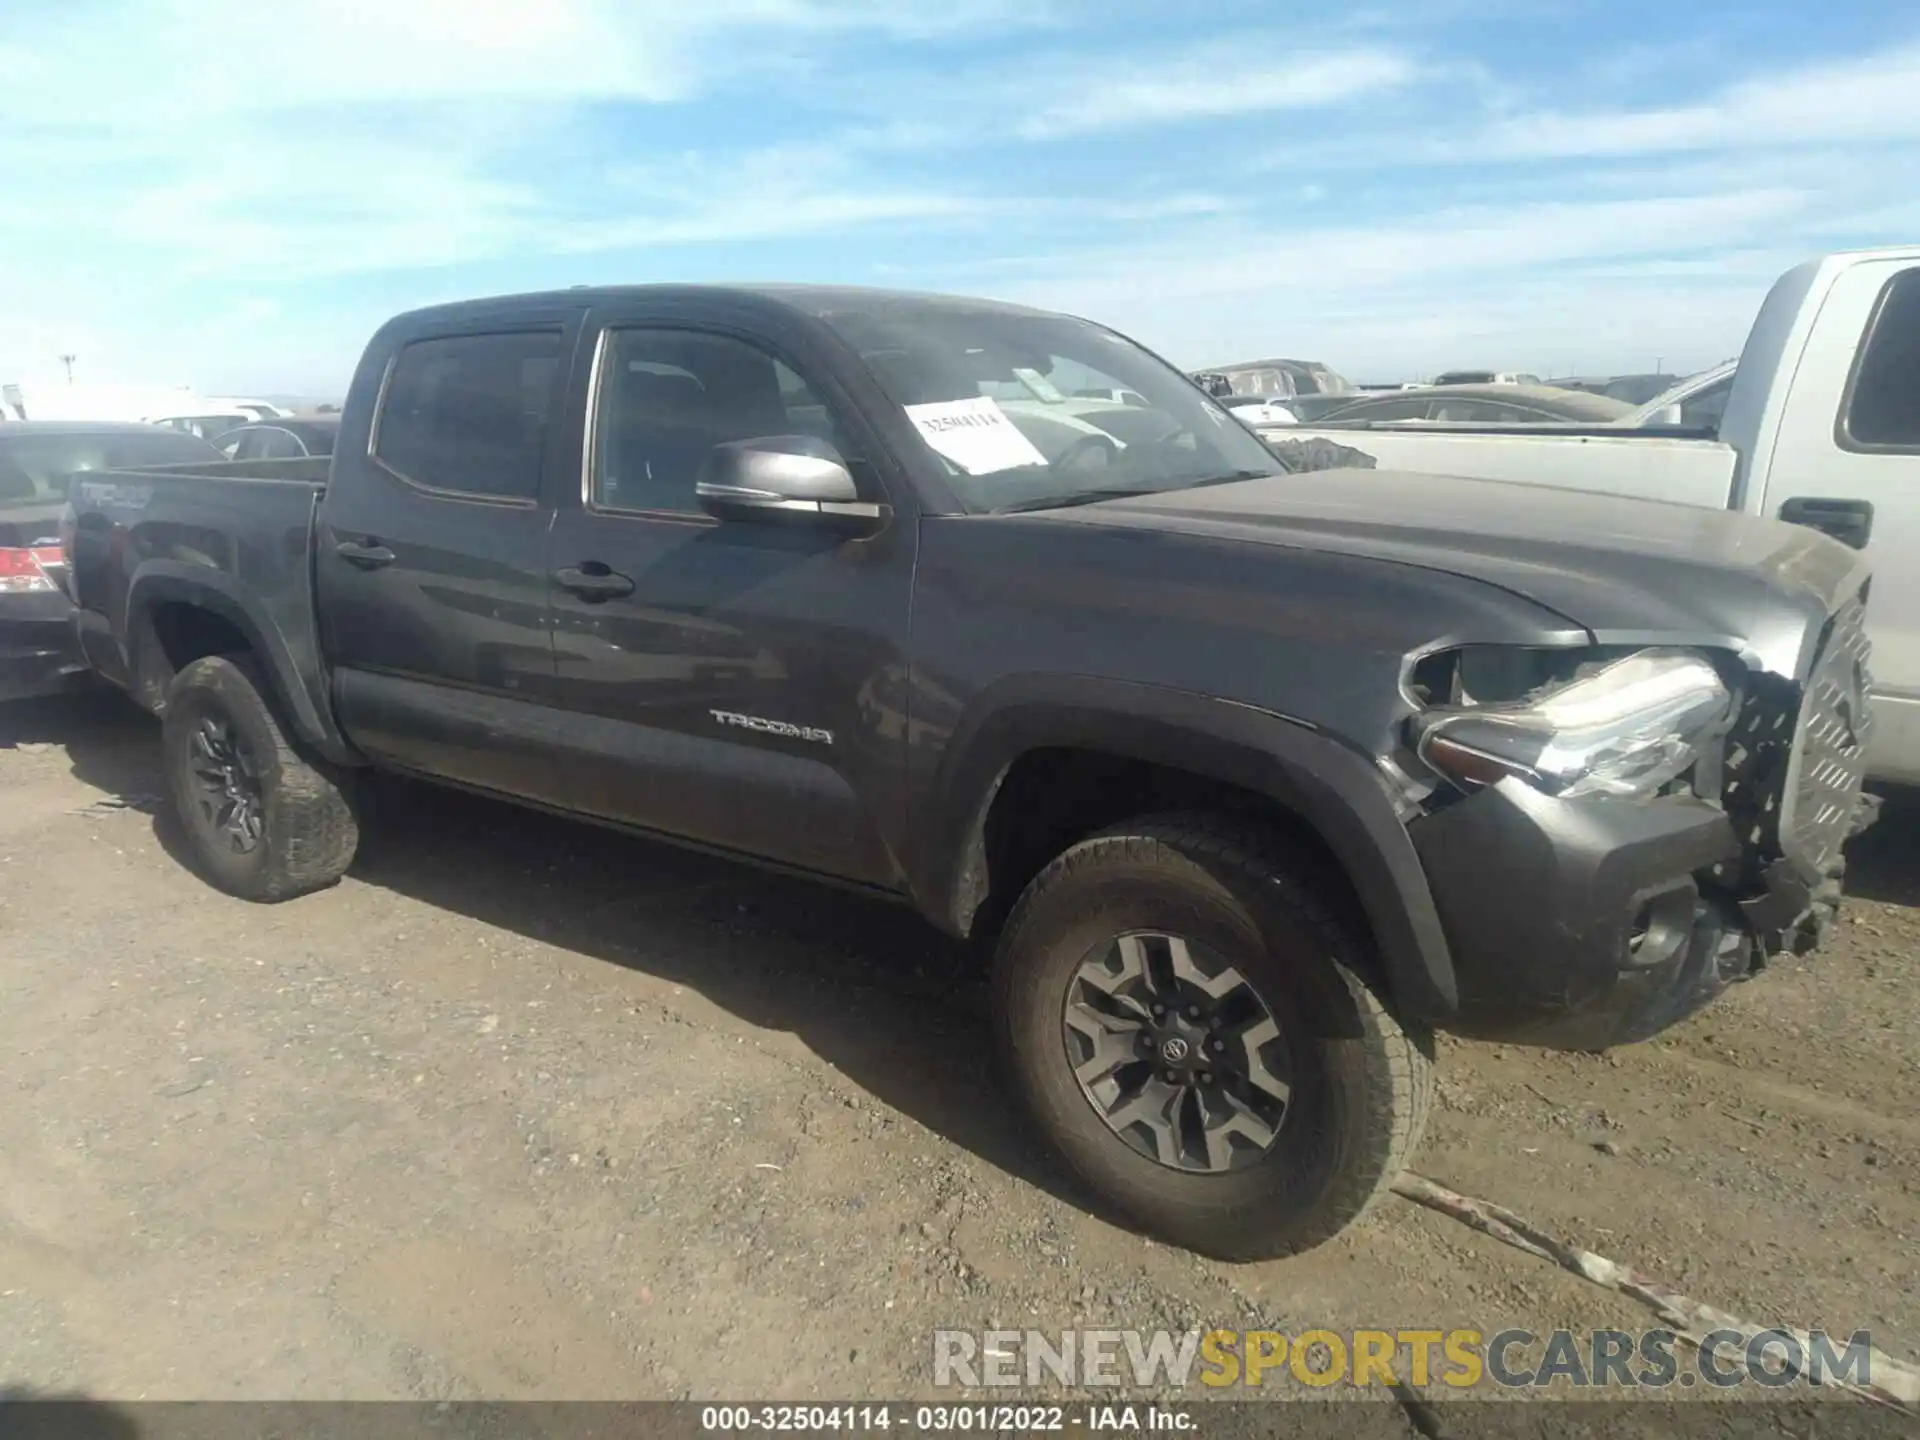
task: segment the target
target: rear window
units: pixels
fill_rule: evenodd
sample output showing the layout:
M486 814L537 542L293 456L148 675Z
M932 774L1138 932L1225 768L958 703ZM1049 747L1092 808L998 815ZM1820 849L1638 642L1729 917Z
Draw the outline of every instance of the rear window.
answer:
M0 505L65 499L67 476L83 471L220 460L222 455L202 439L157 427L150 433L118 432L8 435L0 431Z
M449 494L499 499L531 499L537 497L561 347L558 329L452 336L416 341L404 347L393 364L377 422L374 454L386 468L414 486Z
M1841 424L1842 443L1857 449L1904 452L1920 451L1920 269L1905 270L1892 279L1882 293L1870 331L1849 388Z

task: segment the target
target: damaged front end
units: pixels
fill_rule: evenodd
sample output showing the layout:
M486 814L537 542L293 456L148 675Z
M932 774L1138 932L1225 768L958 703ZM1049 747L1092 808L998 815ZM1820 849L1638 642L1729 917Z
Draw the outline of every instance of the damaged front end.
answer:
M1754 677L1724 749L1716 798L1730 817L1743 846L1738 863L1717 867L1716 880L1741 897L1739 906L1764 953L1804 953L1819 944L1838 913L1845 867L1843 844L1873 821L1880 801L1862 790L1872 724L1864 596L1857 596L1830 617L1808 682L1800 687L1772 674Z
M1470 647L1421 657L1408 671L1408 696L1417 706L1398 768L1433 781L1410 828L1447 932L1458 980L1458 1013L1441 1022L1458 1033L1565 1048L1596 1049L1650 1036L1702 1005L1781 950L1800 954L1818 944L1839 909L1846 840L1872 818L1874 801L1862 793L1869 724L1863 595L1830 616L1805 683L1746 669L1730 656L1680 648L1516 650Z

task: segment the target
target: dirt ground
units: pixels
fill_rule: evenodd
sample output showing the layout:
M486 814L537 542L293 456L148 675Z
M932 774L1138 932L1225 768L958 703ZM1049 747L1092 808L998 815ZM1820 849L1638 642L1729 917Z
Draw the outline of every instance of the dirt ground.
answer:
M383 788L378 836L339 888L271 909L226 899L182 869L156 811L156 728L115 698L0 713L0 1383L110 1398L910 1397L931 1391L931 1331L944 1327L1647 1326L1640 1307L1399 1199L1324 1250L1287 1262L1229 1267L1154 1245L1093 1218L1023 1145L991 1080L979 989L956 951L905 911L488 803L408 786ZM1920 1361L1920 808L1893 807L1857 848L1852 905L1837 944L1809 961L1786 961L1659 1041L1600 1058L1443 1043L1442 1091L1416 1169L1506 1206L1750 1319L1846 1332L1867 1327L1884 1352Z

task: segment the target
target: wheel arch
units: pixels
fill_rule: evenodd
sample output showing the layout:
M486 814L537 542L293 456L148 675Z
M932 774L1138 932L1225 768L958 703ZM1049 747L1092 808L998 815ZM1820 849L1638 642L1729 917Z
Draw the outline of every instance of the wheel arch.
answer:
M339 733L329 712L304 678L292 648L271 618L263 616L234 576L202 567L159 560L141 568L128 589L125 626L129 688L137 702L156 714L164 712L166 691L176 673L194 660L230 650L234 638L257 658L270 694L297 738L329 761L352 764L357 758Z
M1040 818L1034 843L1063 848L1096 829L1157 808L1253 809L1304 833L1337 865L1372 935L1390 992L1402 1010L1424 1019L1445 1017L1458 1001L1452 961L1425 874L1382 773L1369 758L1315 729L1272 712L1191 693L1115 680L1037 678L1017 680L985 691L957 728L918 809L931 818L920 827L913 881L922 907L942 927L965 938L996 928L1031 875L1025 859L997 865L996 846L1032 795L1026 778L1067 758L1090 767L1074 781L1097 791L1111 777L1116 788L1086 808L1084 829L1068 818ZM1124 784L1144 781L1157 788L1137 809L1110 813L1125 802Z

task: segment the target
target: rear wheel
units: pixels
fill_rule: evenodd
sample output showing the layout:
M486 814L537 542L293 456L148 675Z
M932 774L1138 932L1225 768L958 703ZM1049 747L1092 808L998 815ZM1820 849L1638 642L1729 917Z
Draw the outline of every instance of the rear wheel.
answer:
M359 828L344 780L319 763L306 760L293 747L265 697L268 690L250 656L206 657L187 665L172 682L163 719L163 745L169 790L197 865L216 886L242 898L270 903L331 885L345 872L357 848Z
M1312 867L1255 827L1212 817L1169 817L1126 824L1073 846L1031 883L1008 923L995 960L996 1023L1014 1082L1041 1131L1097 1196L1150 1232L1197 1251L1232 1260L1284 1255L1323 1243L1357 1218L1401 1169L1417 1142L1431 1092L1431 1041L1423 1031L1401 1025L1363 977L1372 967L1364 934L1317 897Z

